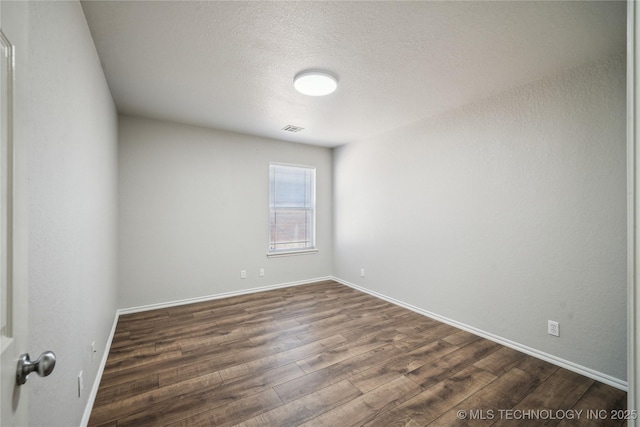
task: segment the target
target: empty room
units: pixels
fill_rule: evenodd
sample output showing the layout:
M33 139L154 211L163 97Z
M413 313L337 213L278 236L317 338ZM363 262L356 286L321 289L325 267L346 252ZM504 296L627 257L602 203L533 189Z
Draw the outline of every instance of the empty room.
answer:
M4 1L0 2L1 82L0 121L0 286L1 426L359 426L546 425L633 426L637 424L636 213L636 161L635 4L623 1Z

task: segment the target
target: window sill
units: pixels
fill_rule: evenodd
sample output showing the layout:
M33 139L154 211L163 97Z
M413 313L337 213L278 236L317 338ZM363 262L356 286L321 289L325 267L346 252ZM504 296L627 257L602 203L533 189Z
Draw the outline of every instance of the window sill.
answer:
M268 258L282 257L289 256L295 256L300 255L313 254L318 253L318 249L307 249L305 250L284 251L280 252L268 252L267 255Z

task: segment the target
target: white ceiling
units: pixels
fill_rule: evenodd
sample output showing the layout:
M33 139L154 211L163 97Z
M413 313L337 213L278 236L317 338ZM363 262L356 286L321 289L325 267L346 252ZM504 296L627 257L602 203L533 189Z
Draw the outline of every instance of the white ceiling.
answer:
M595 59L625 50L626 8L624 1L613 2L567 1L543 2L421 2L354 2L84 1L82 5L119 112L310 144L336 146L371 136L445 111ZM295 73L308 68L328 69L339 77L338 91L325 97L307 97L296 92L292 84ZM293 134L281 130L286 124L306 128L301 132Z

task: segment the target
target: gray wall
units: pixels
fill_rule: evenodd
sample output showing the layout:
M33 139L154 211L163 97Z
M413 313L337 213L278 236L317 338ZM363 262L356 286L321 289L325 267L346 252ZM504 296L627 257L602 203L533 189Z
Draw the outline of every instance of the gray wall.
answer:
M28 383L30 394L30 423L34 426L64 426L79 425L112 327L116 305L117 156L117 114L79 2L30 2L28 15L29 51L16 54L28 54L28 67L16 72L27 74L30 92L27 98L29 122L29 283L30 351L36 355L45 350L54 350L58 359L55 370L47 380L33 380ZM77 376L82 369L84 377L84 393L78 398ZM92 361L91 341L97 344L97 357Z
M121 116L119 136L119 308L125 308L246 290L261 287L330 276L332 272L332 154L330 149L290 143L233 133L126 116ZM319 253L267 259L268 237L268 166L270 161L316 166L317 170L317 242ZM259 268L265 268L265 277L258 277ZM239 272L247 270L247 279L241 279Z
M626 376L626 269L625 58L620 54L478 102L458 110L337 149L334 155L334 272L337 277L423 309L623 380ZM560 338L547 335L547 319L560 321ZM366 278L360 278L360 268L366 268Z

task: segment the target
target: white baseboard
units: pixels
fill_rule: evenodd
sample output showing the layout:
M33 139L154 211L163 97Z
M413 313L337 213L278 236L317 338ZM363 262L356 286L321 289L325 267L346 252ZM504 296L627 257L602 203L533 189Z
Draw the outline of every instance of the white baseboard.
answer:
M359 286L336 277L331 278L337 282L404 308L425 316L442 322L482 337L494 342L546 361L553 364L614 387L624 391L628 391L628 383L622 380L602 373L575 363L510 340L479 329L471 326L422 309L371 290Z
M119 309L118 312L121 315L134 313L163 308L173 307L188 304L202 302L219 299L261 292L277 289L307 284L334 279L333 277L327 276L328 277L323 277L305 280L297 281L242 290L210 295L206 296L172 301L163 303L158 303L134 307Z
M86 427L88 424L95 400L106 364L111 346L115 333L119 317L119 312L116 311L113 324L111 330L104 348L104 352L92 386L81 422L80 427Z

